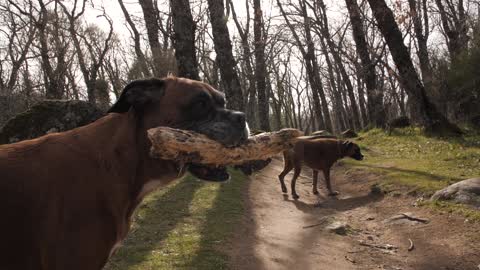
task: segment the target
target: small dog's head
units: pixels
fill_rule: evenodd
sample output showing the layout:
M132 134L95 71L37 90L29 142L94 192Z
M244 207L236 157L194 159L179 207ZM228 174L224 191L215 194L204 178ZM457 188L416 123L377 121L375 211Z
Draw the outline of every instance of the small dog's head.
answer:
M364 156L361 154L360 147L356 144L352 142L348 141L344 141L342 144L344 148L344 155L352 158L356 160L363 160Z

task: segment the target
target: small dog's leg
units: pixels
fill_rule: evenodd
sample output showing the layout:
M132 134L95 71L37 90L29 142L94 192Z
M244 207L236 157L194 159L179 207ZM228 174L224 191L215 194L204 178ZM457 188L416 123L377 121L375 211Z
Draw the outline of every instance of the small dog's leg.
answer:
M291 171L293 167L290 163L286 163L284 169L278 177L280 182L281 188L283 193L287 193L287 188L284 182L284 177Z
M294 174L291 183L291 190L292 196L294 199L298 199L299 198L298 194L297 194L295 189L296 181L298 177L300 174L301 170L301 166L296 164L295 165L294 170Z
M318 178L318 170L313 170L313 185L312 190L313 194L317 194L319 193L317 188Z
M340 193L337 191L332 190L331 186L330 177L330 169L327 169L323 171L324 175L329 196L336 196Z

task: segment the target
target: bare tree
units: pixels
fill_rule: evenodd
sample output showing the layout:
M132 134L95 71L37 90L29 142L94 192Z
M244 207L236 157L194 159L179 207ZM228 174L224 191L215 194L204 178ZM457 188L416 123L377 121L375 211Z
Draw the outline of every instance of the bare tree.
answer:
M195 29L196 27L191 12L189 0L170 0L170 4L173 18L172 18L174 33L174 40L175 56L177 60L178 70L178 76L199 80L198 67L195 51Z
M255 58L255 75L256 89L258 97L258 110L260 130L270 131L269 116L269 103L267 97L265 76L267 75L266 69L264 35L263 14L261 6L260 0L254 0L254 36Z
M458 0L455 8L455 3L451 0L434 0L437 6L440 14L443 30L446 38L447 44L451 59L455 60L459 54L467 48L468 42L468 38L467 15L464 7L463 0ZM447 4L447 10L445 7L444 2Z
M319 27L320 32L320 36L325 39L326 43L328 46L340 73L342 75L342 79L345 84L351 106L351 109L354 127L356 129L360 129L361 127L359 110L357 104L355 97L353 85L351 81L341 57L339 50L336 47L333 39L330 34L328 20L326 12L326 7L323 0L315 1L315 6L310 6L314 12L316 19L317 26Z
M377 127L383 127L385 123L385 115L383 111L383 91L377 87L377 80L375 66L371 59L368 46L363 28L359 7L356 0L345 0L349 14L352 27L353 36L356 46L356 50L361 60L362 67L359 71L364 80L367 90L368 104L367 104L370 123ZM360 92L358 96L362 96ZM358 88L361 88L360 84Z
M62 2L58 2L62 7L69 21L69 30L76 52L80 69L82 73L87 90L88 101L93 104L96 104L96 83L99 71L104 61L106 54L110 48L110 44L113 34L113 23L103 9L103 16L111 27L106 37L102 40L100 40L101 30L97 27L90 26L81 31L80 27L79 18L85 13L86 0L81 0L81 9L77 14L77 8L78 0L75 0L72 9L69 11L67 7Z
M439 129L458 130L458 128L452 126L444 116L440 114L437 108L428 98L424 87L414 67L408 51L404 43L402 34L399 29L392 12L388 7L384 0L368 0L370 6L379 28L387 43L396 66L399 70L400 82L408 93L413 115L417 115L417 121L421 124L429 129Z
M285 11L284 10L282 5L279 0L277 0L277 5L278 5L288 27L289 27L292 34L296 42L297 46L305 60L306 70L312 91L313 107L318 123L318 128L324 128L328 129L326 125L325 114L328 110L326 102L326 98L323 104L320 103L320 93L322 93L324 97L323 86L320 76L319 72L317 58L316 60L314 45L310 37L310 42L307 37L307 49L306 51L302 44L303 44L294 27L290 22ZM311 29L306 25L309 25L309 17L305 15L303 16L306 29L305 30L305 35L307 36L307 30ZM331 125L329 130L331 131Z
M0 94L8 94L12 92L17 82L20 70L27 58L31 46L34 40L36 32L35 21L32 15L34 7L31 1L26 2L24 7L20 6L16 1L10 0L1 6L1 18L3 18L4 26L6 28L0 30L6 40L8 40L7 47L0 50L1 54L0 65ZM25 15L26 19L20 17Z
M132 33L132 37L134 41L134 45L135 53L141 68L143 77L149 77L150 75L150 71L147 65L147 61L145 56L141 48L140 38L141 40L140 34L136 27L135 23L132 21L131 17L126 8L123 2L123 0L118 0L126 21L130 27Z
M238 75L235 69L236 64L233 57L231 41L225 18L223 0L208 0L208 6L212 28L213 40L215 48L217 64L219 65L221 77L221 85L226 95L227 105L231 108L237 110L243 110L244 106L243 97Z
M429 20L427 10L427 0L416 1L414 0L408 0L411 16L412 16L415 35L418 46L417 53L420 64L420 68L424 85L428 93L432 91L432 86L433 74L431 69L427 45L429 34ZM423 24L422 21L422 16L423 18Z
M246 79L244 87L246 90L245 109L247 117L249 124L256 128L257 125L256 112L258 101L256 97L255 76L254 74L249 40L250 30L250 14L249 1L245 1L246 17L246 22L244 28L241 24L237 16L232 0L228 0L232 16L241 40L241 44L242 50L243 55L238 59L243 62L244 70Z

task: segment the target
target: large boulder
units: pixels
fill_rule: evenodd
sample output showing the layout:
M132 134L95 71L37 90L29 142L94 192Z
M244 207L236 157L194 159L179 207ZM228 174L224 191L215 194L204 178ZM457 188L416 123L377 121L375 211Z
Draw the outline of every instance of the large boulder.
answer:
M448 200L464 204L472 205L472 206L480 208L480 178L473 178L464 180L451 185L443 189L436 192L431 198L432 201L441 200L447 201Z
M59 132L68 130L91 123L104 115L104 112L87 102L83 101L47 100L38 103L26 111L17 115L9 120L0 130L0 144L4 144L16 142L22 140L35 138L53 132Z

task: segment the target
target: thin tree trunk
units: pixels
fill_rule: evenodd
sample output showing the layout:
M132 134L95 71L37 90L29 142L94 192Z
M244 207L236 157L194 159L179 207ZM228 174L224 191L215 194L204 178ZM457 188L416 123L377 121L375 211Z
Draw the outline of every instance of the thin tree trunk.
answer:
M144 54L141 48L140 41L140 35L125 6L123 2L123 0L118 0L119 3L125 18L125 19L129 25L132 30L133 34L134 46L135 53L144 77L148 77L150 76L150 72L148 68L146 59Z
M376 127L383 127L385 124L385 114L383 110L383 91L377 87L377 80L375 72L375 65L371 59L365 33L363 29L363 25L358 4L357 4L356 0L345 0L349 14L352 27L353 36L356 46L356 51L360 58L363 67L360 74L363 78L366 86L368 102L367 106L368 110L368 115L372 124ZM363 97L362 96L359 91L359 97Z
M196 27L191 12L189 0L170 0L170 3L173 19L172 19L174 31L174 41L175 55L178 67L178 76L192 79L199 80L198 68L195 51L195 29Z
M247 118L247 122L254 127L257 127L257 123L256 110L258 101L256 97L255 75L253 69L252 65L250 45L248 40L249 36L250 26L250 16L249 1L245 1L246 15L246 24L244 29L238 20L233 4L233 0L227 0L229 4L232 14L233 19L237 28L237 30L240 36L243 54L243 60L245 67L245 72L248 79L246 85L248 85L245 96L248 97L244 101L246 106L245 110Z
M263 21L263 15L261 7L261 0L254 0L254 36L255 58L255 77L256 87L258 98L258 109L260 130L270 131L269 116L269 103L267 98L266 85L266 81L265 77L267 76L265 58L265 52Z
M213 40L215 49L217 56L217 60L220 70L222 86L226 96L227 104L231 109L238 110L243 110L244 106L243 97L239 80L238 75L235 69L236 64L232 52L232 46L225 18L223 0L208 0L208 6L212 28Z
M159 77L163 77L167 75L162 67L166 63L163 63L161 53L162 55L162 47L159 41L159 31L160 31L157 19L156 10L157 10L152 0L139 0L143 12L147 35L153 59L153 69L154 76Z
M423 10L423 12L427 12L426 9L426 0L421 0L422 9L419 2L414 0L408 0L409 3L410 13L413 19L414 30L417 41L418 47L417 53L419 60L420 64L420 68L422 75L423 83L427 93L431 93L432 87L433 78L433 74L430 65L427 45L428 35L428 16L424 16L425 20L425 34L424 32L421 17L420 10Z
M363 82L361 78L361 75L363 71L361 67L358 67L359 65L357 64L357 75L356 73L357 86L358 96L359 106L361 114L361 119L364 127L365 126L369 124L368 118L369 114L367 114L367 112L366 108L368 105L366 101L365 100L365 95Z
M345 84L349 99L350 99L352 115L354 125L354 129L361 129L360 116L356 100L355 99L354 89L346 70L341 57L332 38L331 37L329 32L329 28L328 19L326 15L326 8L323 0L318 0L318 10L321 12L320 17L316 10L315 13L317 17L322 35L326 42L328 46L336 64L342 76L343 81Z
M277 4L279 7L282 14L286 22L286 23L295 39L297 46L305 60L305 65L308 78L310 85L311 90L312 88L313 109L315 113L316 119L318 122L318 128L322 129L326 127L324 119L324 115L322 113L322 107L320 101L319 93L320 89L324 90L322 86L318 84L317 79L318 77L315 76L314 68L313 67L311 53L306 51L303 44L300 39L295 29L288 18L279 0L277 0Z

